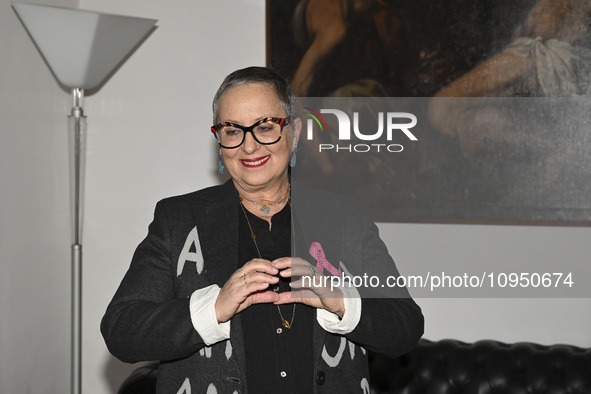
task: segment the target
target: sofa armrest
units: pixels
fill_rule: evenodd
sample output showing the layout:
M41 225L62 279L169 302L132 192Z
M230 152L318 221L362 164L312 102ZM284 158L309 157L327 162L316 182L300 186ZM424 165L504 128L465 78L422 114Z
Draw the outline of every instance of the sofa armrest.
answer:
M123 382L118 391L117 394L156 394L156 383L159 364L158 362L151 362L134 370L130 376Z

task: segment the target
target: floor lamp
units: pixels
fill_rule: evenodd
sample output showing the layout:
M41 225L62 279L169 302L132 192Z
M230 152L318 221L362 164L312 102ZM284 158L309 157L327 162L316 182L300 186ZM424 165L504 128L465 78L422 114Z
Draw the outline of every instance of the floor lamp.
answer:
M13 7L45 60L58 81L72 92L72 108L68 123L70 143L70 181L73 228L71 256L72 270L72 317L71 393L77 394L81 393L81 328L82 260L81 232L82 216L82 190L84 165L86 117L83 110L84 90L95 89L108 77L154 28L156 20L108 14L65 8L19 3L13 3Z

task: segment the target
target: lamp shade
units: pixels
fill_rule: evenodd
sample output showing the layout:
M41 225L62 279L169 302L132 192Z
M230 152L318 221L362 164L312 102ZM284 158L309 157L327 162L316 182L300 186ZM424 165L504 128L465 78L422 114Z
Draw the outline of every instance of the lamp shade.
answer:
M89 11L21 3L13 3L13 7L60 83L70 88L91 89L96 87L107 77L153 28L157 20L101 13Z

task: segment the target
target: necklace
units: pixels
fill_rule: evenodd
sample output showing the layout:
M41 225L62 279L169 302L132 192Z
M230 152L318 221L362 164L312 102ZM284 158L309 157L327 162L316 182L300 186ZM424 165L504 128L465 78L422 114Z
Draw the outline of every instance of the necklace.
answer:
M267 200L257 201L248 199L241 196L240 197L242 202L242 198L243 199L254 204L260 205L262 214L266 216L270 214L271 210L270 206L283 203L287 200L289 196L289 191L288 194L281 199L273 202Z
M240 205L250 230L250 234L256 248L258 255L262 260L262 256L256 240L256 236L254 233L247 214L244 207L242 203L242 197L240 197ZM280 305L276 305L278 311L284 327L290 329L292 326L294 320L296 308L296 304L294 302L291 319L290 321L284 318L284 317L279 306ZM277 285L273 289L274 292L278 292L279 288ZM291 201L287 201L290 205L290 211L291 209ZM287 196L282 200L284 201L289 196ZM293 217L292 222L293 224Z

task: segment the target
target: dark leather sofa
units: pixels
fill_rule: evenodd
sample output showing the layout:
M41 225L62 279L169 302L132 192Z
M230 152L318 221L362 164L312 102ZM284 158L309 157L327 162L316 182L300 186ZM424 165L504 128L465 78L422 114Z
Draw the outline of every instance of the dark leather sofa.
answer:
M407 354L394 360L374 354L370 355L372 394L394 393L399 394L578 394L591 394L591 349L581 348L569 345L556 345L548 346L525 342L509 344L491 340L484 340L473 343L467 343L455 340L430 341L423 338L416 348ZM158 364L154 363L137 369L122 385L117 394L154 394Z

